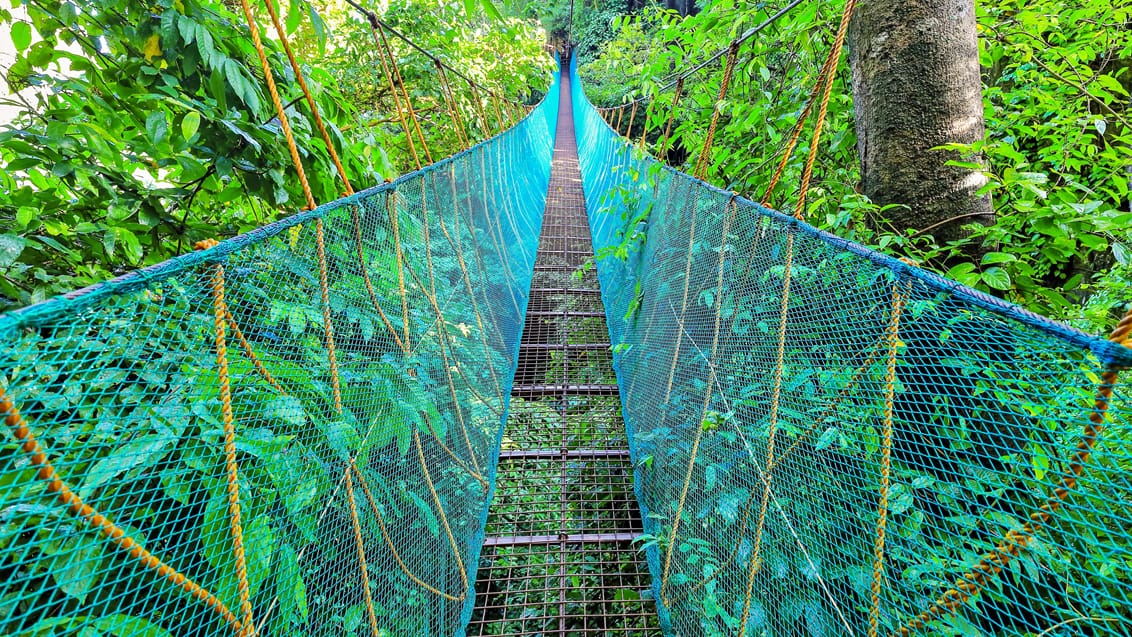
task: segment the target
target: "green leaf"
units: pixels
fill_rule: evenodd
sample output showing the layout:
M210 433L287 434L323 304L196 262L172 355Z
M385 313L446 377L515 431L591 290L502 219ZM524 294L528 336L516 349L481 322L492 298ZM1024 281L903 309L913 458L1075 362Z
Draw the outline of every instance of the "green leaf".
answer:
M153 464L164 455L164 449L170 441L170 437L158 435L150 435L126 443L117 448L112 454L96 462L88 472L79 493L82 498L89 498L95 490L110 482L122 474L137 468Z
M88 593L97 583L102 573L101 567L102 559L102 542L96 537L83 534L76 534L64 541L59 551L53 558L50 569L53 577L60 589L66 594L84 603Z
M0 234L0 268L7 268L14 264L19 257L26 245L26 240L21 237L10 234Z
M306 423L306 414L301 401L296 397L283 395L277 396L270 401L265 409L264 414L269 417L276 418L296 427L300 427Z
M277 570L276 587L276 594L279 598L281 613L296 623L302 623L307 620L309 613L305 585L295 551L288 543L280 546Z
M181 131L183 136L186 141L190 141L198 130L201 122L201 114L195 111L191 111L185 115L181 123Z
M117 637L173 637L170 633L163 628L144 619L125 615L113 615L97 620L98 629Z
M27 21L15 21L11 27L11 37L14 45L18 51L24 51L30 46L32 37L31 26Z
M160 144L166 136L168 131L168 126L164 111L157 110L153 112L147 117L146 124L146 129L148 137L153 144Z
M481 4L486 13L494 20L501 21L504 19L491 0L481 0Z
M245 556L247 578L251 594L255 595L261 585L270 576L273 551L275 540L274 532L270 525L272 519L267 514L261 513L254 517L244 530Z
M992 267L982 272L981 277L982 281L987 285L992 288L1000 290L1006 290L1010 289L1011 281L1008 273L1003 269L999 267Z

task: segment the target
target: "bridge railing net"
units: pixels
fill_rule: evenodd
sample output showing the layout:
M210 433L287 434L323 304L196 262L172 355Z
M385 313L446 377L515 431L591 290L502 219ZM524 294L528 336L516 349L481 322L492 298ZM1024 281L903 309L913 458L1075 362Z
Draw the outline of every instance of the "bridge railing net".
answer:
M646 532L646 549L663 624L670 635L845 635L849 634L1020 635L1132 634L1132 513L1132 434L1125 386L1115 387L1103 432L1090 426L1094 393L1107 366L1128 364L1129 350L1031 315L1000 301L841 240L660 165L626 145L576 89L574 109L585 192Z
M557 111L557 90L520 124L481 145L416 173L218 245L93 288L0 317L0 371L7 421L0 470L0 635L148 636L186 635L452 635L466 623L472 609L474 577L541 225ZM226 367L234 437L226 436L223 378ZM226 340L226 365L218 362L218 323ZM321 230L326 250L320 259L317 235Z

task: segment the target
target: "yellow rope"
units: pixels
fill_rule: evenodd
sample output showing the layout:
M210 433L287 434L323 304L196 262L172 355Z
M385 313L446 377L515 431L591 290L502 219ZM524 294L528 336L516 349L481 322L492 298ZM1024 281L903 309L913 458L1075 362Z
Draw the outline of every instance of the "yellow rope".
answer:
M456 596L447 593L423 581L410 570L396 549L389 534L382 515L363 475L352 461L351 466L358 477L364 493L377 520L384 539L400 569L415 583L426 590L451 601L459 602L465 599L466 593Z
M426 463L418 431L414 429L413 436L420 464L429 490L448 539L456 561L456 565L461 578L464 591L468 590L470 586L460 549L451 530L448 519L436 490Z
M380 633L373 604L363 539L354 494L350 469L353 465L352 459L345 472L345 481L357 553L359 561L364 596L371 632L374 637L379 637Z
M286 392L278 382L274 378L262 363L238 326L233 314L225 307L225 318L235 337L256 370L264 380L281 393L286 394Z
M286 115L263 44L261 37L248 0L240 0L252 39L260 61L265 81L279 120L309 209L314 210L317 205L300 158L297 144L289 120ZM334 403L337 412L341 414L342 404L334 335L329 304L328 278L323 223L320 217L316 222L316 241L320 270L320 283L323 308L324 336L328 354Z
M236 458L235 431L225 333L226 333L228 309L225 301L224 278L224 265L216 264L211 285L213 295L215 342L216 357L224 436L224 452L227 481L228 505L239 600L243 619L244 635L255 637L255 626L252 611L244 545L239 494L239 472ZM206 249L217 244L214 240L205 240L196 245L197 249Z
M413 106L391 46L389 45L383 25L379 21L377 31L379 35L384 49L388 55L390 61L397 81L397 85L400 86L408 114L420 140L428 163L432 165L433 161L431 151L423 134L420 124Z
M633 125L637 111L638 104L635 100L632 105L628 126L624 135L627 139L631 139Z
M785 355L785 341L786 335L794 241L794 235L792 231L788 234L783 279L783 287L777 343L772 398L769 416L766 470L754 544L749 570L739 634L744 635L749 615L754 579L761 564L759 555L760 551L773 476L768 468L774 463L774 451L782 389Z
M239 618L215 595L156 557L127 535L125 531L108 518L87 504L62 481L26 422L2 386L0 386L0 414L18 442L22 451L29 455L32 467L36 469L36 477L46 483L46 490L50 494L85 526L95 531L121 551L131 560L209 608L229 624L237 637L245 636L245 629Z
M458 106L456 102L455 96L451 90L444 67L438 60L434 60L441 82L441 84L445 100L452 122L453 127L459 141L461 150L466 150L469 146L469 142L466 136L462 119L459 113Z
M413 158L416 169L419 170L423 167L413 139L412 131L401 107L401 97L391 71L389 62L386 57L387 53L392 57L391 53L382 43L382 39L378 33L380 26L374 14L368 13L372 37L378 50L378 55L386 80L389 84L398 118L406 137L408 147Z
M893 442L893 427L896 373L896 366L900 340L899 336L900 320L907 297L894 283L891 313L885 340L888 347L885 376L884 405L881 466L881 479L879 489L878 514L874 547L873 579L871 589L871 605L870 609L868 637L877 637L879 628L881 587L884 574L884 551L889 492L891 480L891 453Z
M699 422L695 423L696 431L683 485L666 553L661 583L661 594L663 602L667 605L669 601L666 594L674 546L678 537L678 531L703 433L703 423L706 418L715 383L715 366L711 364ZM709 360L714 360L717 352L722 304L723 278L727 252L726 247L731 221L737 207L735 200L737 195L733 195L726 206L722 227L716 290L715 318L712 343ZM681 319L680 331L683 331Z
M673 126L678 104L683 92L684 82L684 78L682 75L677 81L669 116L657 158L664 161Z
M404 334L403 349L407 350L411 349L409 312L404 275L405 262L402 249L399 224L399 207L397 201L397 191L393 190L386 196L386 207L393 233L393 238L397 271L398 286L402 303L403 325Z
M739 47L739 41L734 41L730 47L728 52L719 92L717 99L713 108L713 112L697 164L693 174L698 179L704 179L721 112L720 106L725 98L731 81Z

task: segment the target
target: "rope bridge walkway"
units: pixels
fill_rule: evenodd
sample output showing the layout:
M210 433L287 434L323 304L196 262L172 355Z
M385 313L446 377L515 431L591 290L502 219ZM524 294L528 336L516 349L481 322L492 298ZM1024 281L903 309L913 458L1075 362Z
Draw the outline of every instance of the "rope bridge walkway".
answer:
M690 176L663 165L642 150L665 157L687 74L673 79L671 97L599 112L587 101L571 65L534 109L508 102L435 58L442 102L462 151L435 164L387 37L404 37L367 14L416 171L377 187L353 191L270 2L265 5L347 196L321 205L315 201L250 6L242 5L308 208L280 222L100 285L0 316L0 410L7 429L0 475L0 634L21 636L402 635L1132 635L1132 516L1132 430L1120 371L1132 364L1132 313L1103 341L815 229L800 219L852 0L832 49L763 199L769 201L812 113L817 119L792 217L704 183L720 111L716 106ZM741 45L759 26L710 59L724 61L718 103L723 103Z
M641 535L641 522L632 493L632 472L598 282L593 269L585 267L593 257L575 143L570 78L562 80L555 147L546 206L498 470L477 587L477 606L468 635L659 635L646 567L632 542Z

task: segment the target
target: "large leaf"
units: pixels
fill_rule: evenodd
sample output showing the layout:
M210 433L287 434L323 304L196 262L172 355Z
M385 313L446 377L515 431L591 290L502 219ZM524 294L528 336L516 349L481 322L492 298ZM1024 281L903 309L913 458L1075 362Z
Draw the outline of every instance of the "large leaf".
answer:
M149 435L123 444L110 455L96 462L87 474L79 491L80 496L85 499L91 496L95 490L109 483L124 473L137 468L154 464L164 455L166 447L172 439L161 435Z

